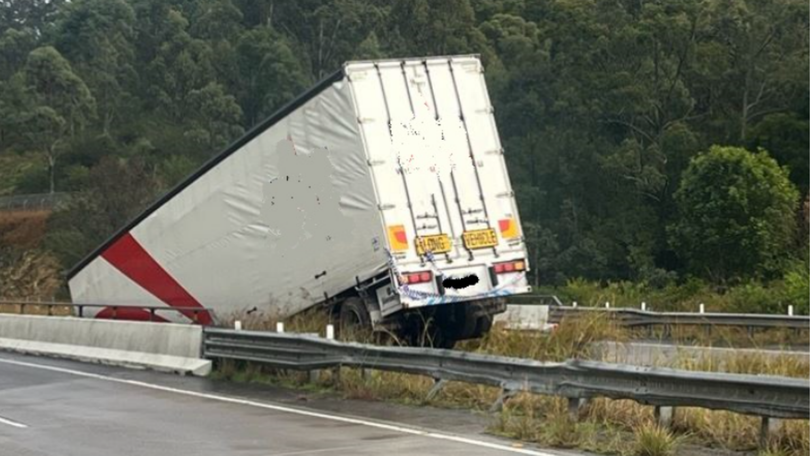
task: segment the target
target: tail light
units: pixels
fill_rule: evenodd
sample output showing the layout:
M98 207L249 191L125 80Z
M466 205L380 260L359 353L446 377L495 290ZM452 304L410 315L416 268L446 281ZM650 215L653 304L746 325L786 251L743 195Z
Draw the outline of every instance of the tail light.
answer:
M401 284L408 284L412 285L415 284L426 283L432 281L433 275L430 271L421 271L423 272L404 273L400 278Z
M493 286L497 286L498 282L498 274L526 271L526 265L524 260L515 260L510 262L495 263L489 270L490 279Z
M515 261L506 262L500 263L495 263L492 268L496 274L516 272L525 271L525 260L517 260Z

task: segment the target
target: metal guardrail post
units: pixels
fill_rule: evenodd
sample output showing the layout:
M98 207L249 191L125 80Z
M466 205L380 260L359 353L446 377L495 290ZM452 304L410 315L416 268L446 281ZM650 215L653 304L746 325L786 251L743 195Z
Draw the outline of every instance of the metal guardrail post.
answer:
M498 397L495 401L490 408L490 412L498 412L502 411L503 407L508 399L514 396L517 392L513 390L506 388L502 388L500 393Z
M443 388L446 385L447 381L439 378L433 378L434 384L428 392L425 398L425 401L429 401L433 399Z
M675 407L671 406L654 406L654 417L657 424L661 427L665 429L670 429L671 425L674 418L675 411Z
M769 417L762 417L760 425L759 444L759 448L765 449L769 447L772 437L778 433L783 424L781 419Z

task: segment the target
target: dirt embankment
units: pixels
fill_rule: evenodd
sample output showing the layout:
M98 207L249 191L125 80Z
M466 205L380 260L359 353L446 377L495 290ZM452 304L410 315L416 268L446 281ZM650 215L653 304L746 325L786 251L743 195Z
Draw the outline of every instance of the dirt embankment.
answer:
M35 211L0 211L0 298L13 298L49 300L55 295L60 285L60 267L56 258L42 248L47 222L50 212L45 210Z

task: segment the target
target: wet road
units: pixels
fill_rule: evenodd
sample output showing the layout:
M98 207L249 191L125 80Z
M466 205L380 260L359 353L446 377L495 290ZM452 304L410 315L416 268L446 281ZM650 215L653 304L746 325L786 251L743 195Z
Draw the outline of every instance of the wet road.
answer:
M347 401L313 401L302 408L290 394L201 379L0 353L0 456L85 455L265 455L269 456L324 455L490 455L528 454L542 456L562 453L512 447L510 442L482 435L480 422L473 418L462 418L438 431L423 425L433 422L455 420L453 412L422 410L402 411L400 406Z

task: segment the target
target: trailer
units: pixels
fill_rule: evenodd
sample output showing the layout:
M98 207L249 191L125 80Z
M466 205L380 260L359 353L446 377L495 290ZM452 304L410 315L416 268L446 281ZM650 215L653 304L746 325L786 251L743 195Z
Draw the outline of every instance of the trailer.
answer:
M68 272L69 286L73 302L214 309L197 319L205 325L250 311L285 318L318 306L331 311L342 327L357 325L394 332L407 339L428 328L441 346L488 332L494 315L505 310L505 296L531 291L526 276L529 266L520 220L479 58L475 55L349 62L240 138L135 218ZM177 318L191 318L193 311L183 310ZM132 309L127 318L146 317Z

